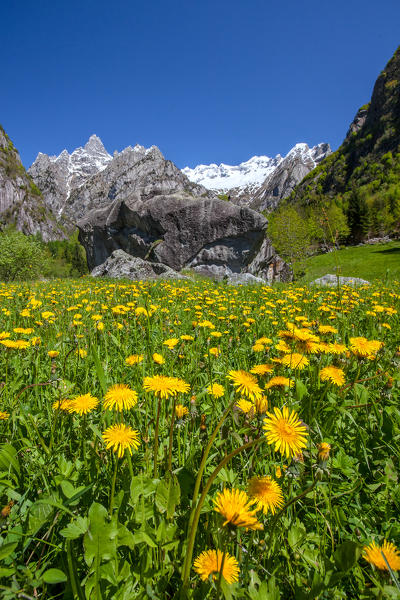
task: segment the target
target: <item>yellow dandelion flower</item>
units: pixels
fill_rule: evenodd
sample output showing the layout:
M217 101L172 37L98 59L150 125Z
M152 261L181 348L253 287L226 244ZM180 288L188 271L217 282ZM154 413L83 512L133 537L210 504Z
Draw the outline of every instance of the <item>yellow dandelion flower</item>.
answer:
M263 344L259 344L257 343L252 346L252 350L257 353L257 352L261 352L265 350L265 346Z
M217 383L212 383L207 387L207 391L208 393L216 398L219 398L224 396L225 391L223 386Z
M161 365L165 363L165 359L164 358L161 354L155 353L154 353L152 357L154 362L157 364Z
M52 405L53 410L59 410L70 411L71 402L73 402L69 399L62 399L54 402Z
M136 405L138 398L137 393L133 390L127 385L123 384L115 384L107 391L103 405L106 410L118 410L116 411L128 410L132 408Z
M260 337L262 338L258 338L255 342L255 344L269 345L272 344L272 340L270 338L264 337Z
M274 449L284 455L288 458L301 452L302 448L306 447L306 438L308 434L304 423L298 419L297 413L293 410L290 414L288 407L284 406L282 410L274 406L274 414L267 412L267 417L264 421L263 427L268 444L274 444Z
M157 397L164 398L175 395L178 393L184 393L188 392L190 388L189 384L178 378L160 375L156 375L151 377L145 377L143 385L145 391L154 393Z
M238 489L225 489L221 492L219 492L214 500L214 510L220 513L225 520L223 525L232 525L238 527L243 527L247 529L262 529L262 525L258 521L256 515L257 509L253 509L252 506L253 502L249 498L246 492Z
M132 447L136 450L139 448L140 443L138 431L134 430L130 427L123 424L119 424L108 427L101 435L106 443L106 448L111 449L116 453L119 458L122 458L126 449L132 456Z
M247 400L242 398L236 403L236 407L240 409L243 413L248 414L253 413L254 415L255 407L253 401Z
M256 365L250 369L250 373L251 373L259 375L264 375L272 372L274 368L274 365L270 364L258 364L260 365Z
M179 342L179 339L175 338L171 338L164 341L163 344L163 345L167 346L171 351Z
M309 360L302 354L292 353L293 354L288 354L284 356L281 360L281 364L288 367L292 369L302 370L309 364Z
M9 418L10 414L6 412L2 411L0 411L0 420L7 420Z
M231 370L227 376L228 379L232 380L234 386L237 392L243 394L249 398L253 399L262 395L262 391L258 384L257 380L254 375L247 372L243 370Z
M281 376L277 376L272 378L271 378L267 384L265 385L265 389L269 389L275 387L289 387L289 388L294 386L294 382L288 378Z
M8 332L3 331L1 332L0 333L0 340L3 340L9 338L11 334Z
M339 368L333 366L329 366L324 368L320 372L320 379L323 381L329 381L335 385L340 386L344 385L345 381L345 376L343 370Z
M4 339L0 341L0 345L1 344L6 347L12 349L24 349L28 348L30 344L28 341L22 340L14 340Z
M360 357L367 357L370 355L374 355L380 350L384 343L379 341L373 340L368 340L364 337L355 337L350 339L350 350L356 355Z
M252 477L248 483L248 495L257 502L257 508L266 514L270 511L273 516L277 509L279 509L283 506L284 502L281 488L277 482L273 480L269 475L265 477Z
M51 350L53 351L48 351L48 353L47 353L50 358L55 358L59 356L59 351Z
M234 583L238 580L239 568L237 560L227 552L223 552L219 550L208 550L203 552L194 560L194 569L199 575L202 580L206 581L211 575L214 581L218 578L222 566L222 576L228 584Z
M338 330L332 326L326 325L320 325L318 329L319 333L324 334L328 333L332 333L334 334L338 333Z
M181 339L185 341L194 341L194 337L190 335L184 334L180 336Z
M181 404L177 404L175 407L175 413L177 417L177 418L181 419L185 416L189 414L189 412L188 408Z
M383 553L390 567L394 571L400 570L400 556L399 551L393 543L384 540L382 546L378 546L374 541L367 546L364 547L363 552L364 558L369 562L381 570L389 570L382 554Z
M89 393L87 394L78 396L71 400L70 406L68 410L72 413L76 413L82 416L82 415L86 414L90 412L95 408L96 408L99 403L98 398L94 397Z
M139 355L135 354L137 355L132 355L128 356L125 360L125 364L129 366L134 366L132 365L138 364L142 362L144 357L143 355Z

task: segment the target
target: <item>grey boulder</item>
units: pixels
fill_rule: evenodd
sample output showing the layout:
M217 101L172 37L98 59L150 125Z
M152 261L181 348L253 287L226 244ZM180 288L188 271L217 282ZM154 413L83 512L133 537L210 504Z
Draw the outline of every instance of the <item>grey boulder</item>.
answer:
M339 285L346 285L355 287L363 285L370 285L370 282L356 277L347 277L339 276L339 278L333 274L327 274L322 277L316 279L310 284L313 285L329 287L333 287L338 285L338 278L339 280Z
M92 270L91 274L93 277L124 278L134 280L173 279L188 279L162 263L152 263L137 257L133 257L120 249L114 251L103 264L99 265Z

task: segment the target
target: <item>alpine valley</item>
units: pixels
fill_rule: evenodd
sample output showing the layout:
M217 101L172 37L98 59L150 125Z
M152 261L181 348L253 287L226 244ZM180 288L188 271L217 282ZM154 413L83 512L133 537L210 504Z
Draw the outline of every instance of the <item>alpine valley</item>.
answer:
M152 263L150 268L181 270L187 268L218 278L241 274L269 281L290 278L290 270L275 252L266 234L268 223L264 214L285 210L288 206L308 222L315 213L322 214L333 206L346 222L344 228L350 234L346 241L360 241L371 235L396 234L400 229L400 49L398 49L376 81L370 102L359 109L340 148L332 153L329 144L321 143L311 148L305 143L298 143L283 157L255 156L237 166L209 164L180 170L154 146L148 148L136 145L110 155L98 136L92 135L86 144L70 153L64 150L58 157L40 153L26 173L15 148L4 130L0 128L0 220L3 227L11 224L26 234L40 234L45 241L65 238L78 228L81 242L85 247L89 268L107 272L106 261L111 260L114 275L118 270L115 265L134 259ZM124 266L123 272L137 272L137 263Z

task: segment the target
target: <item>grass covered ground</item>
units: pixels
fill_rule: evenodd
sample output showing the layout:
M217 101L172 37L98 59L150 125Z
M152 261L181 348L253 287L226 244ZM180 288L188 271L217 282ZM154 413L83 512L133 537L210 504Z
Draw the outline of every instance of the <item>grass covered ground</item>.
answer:
M357 247L348 246L338 251L311 257L306 261L305 268L305 275L302 280L307 281L311 281L328 273L335 274L337 264L339 267L340 275L358 277L369 281L379 279L383 281L396 279L400 281L400 242L392 242L387 244L372 245L368 245Z
M284 600L398 598L399 545L400 383L400 284L394 283L355 289L317 289L299 285L231 288L210 282L117 282L87 279L0 286L0 598L33 598L73 600L208 599Z

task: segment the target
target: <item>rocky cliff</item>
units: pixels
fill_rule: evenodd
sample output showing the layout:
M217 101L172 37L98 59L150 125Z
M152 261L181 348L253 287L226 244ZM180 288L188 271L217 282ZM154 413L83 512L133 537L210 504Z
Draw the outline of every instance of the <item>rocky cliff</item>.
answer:
M329 201L333 201L341 207L347 215L353 238L355 240L371 235L380 235L400 231L400 47L378 77L374 86L370 103L363 106L357 112L344 141L337 151L321 162L295 189L290 197L290 201L304 206Z
M7 225L15 225L17 229L26 234L33 234L40 233L45 241L62 238L66 235L57 223L54 215L44 202L42 194L31 178L26 172L21 162L18 152L2 127L0 125L0 223L3 227Z

